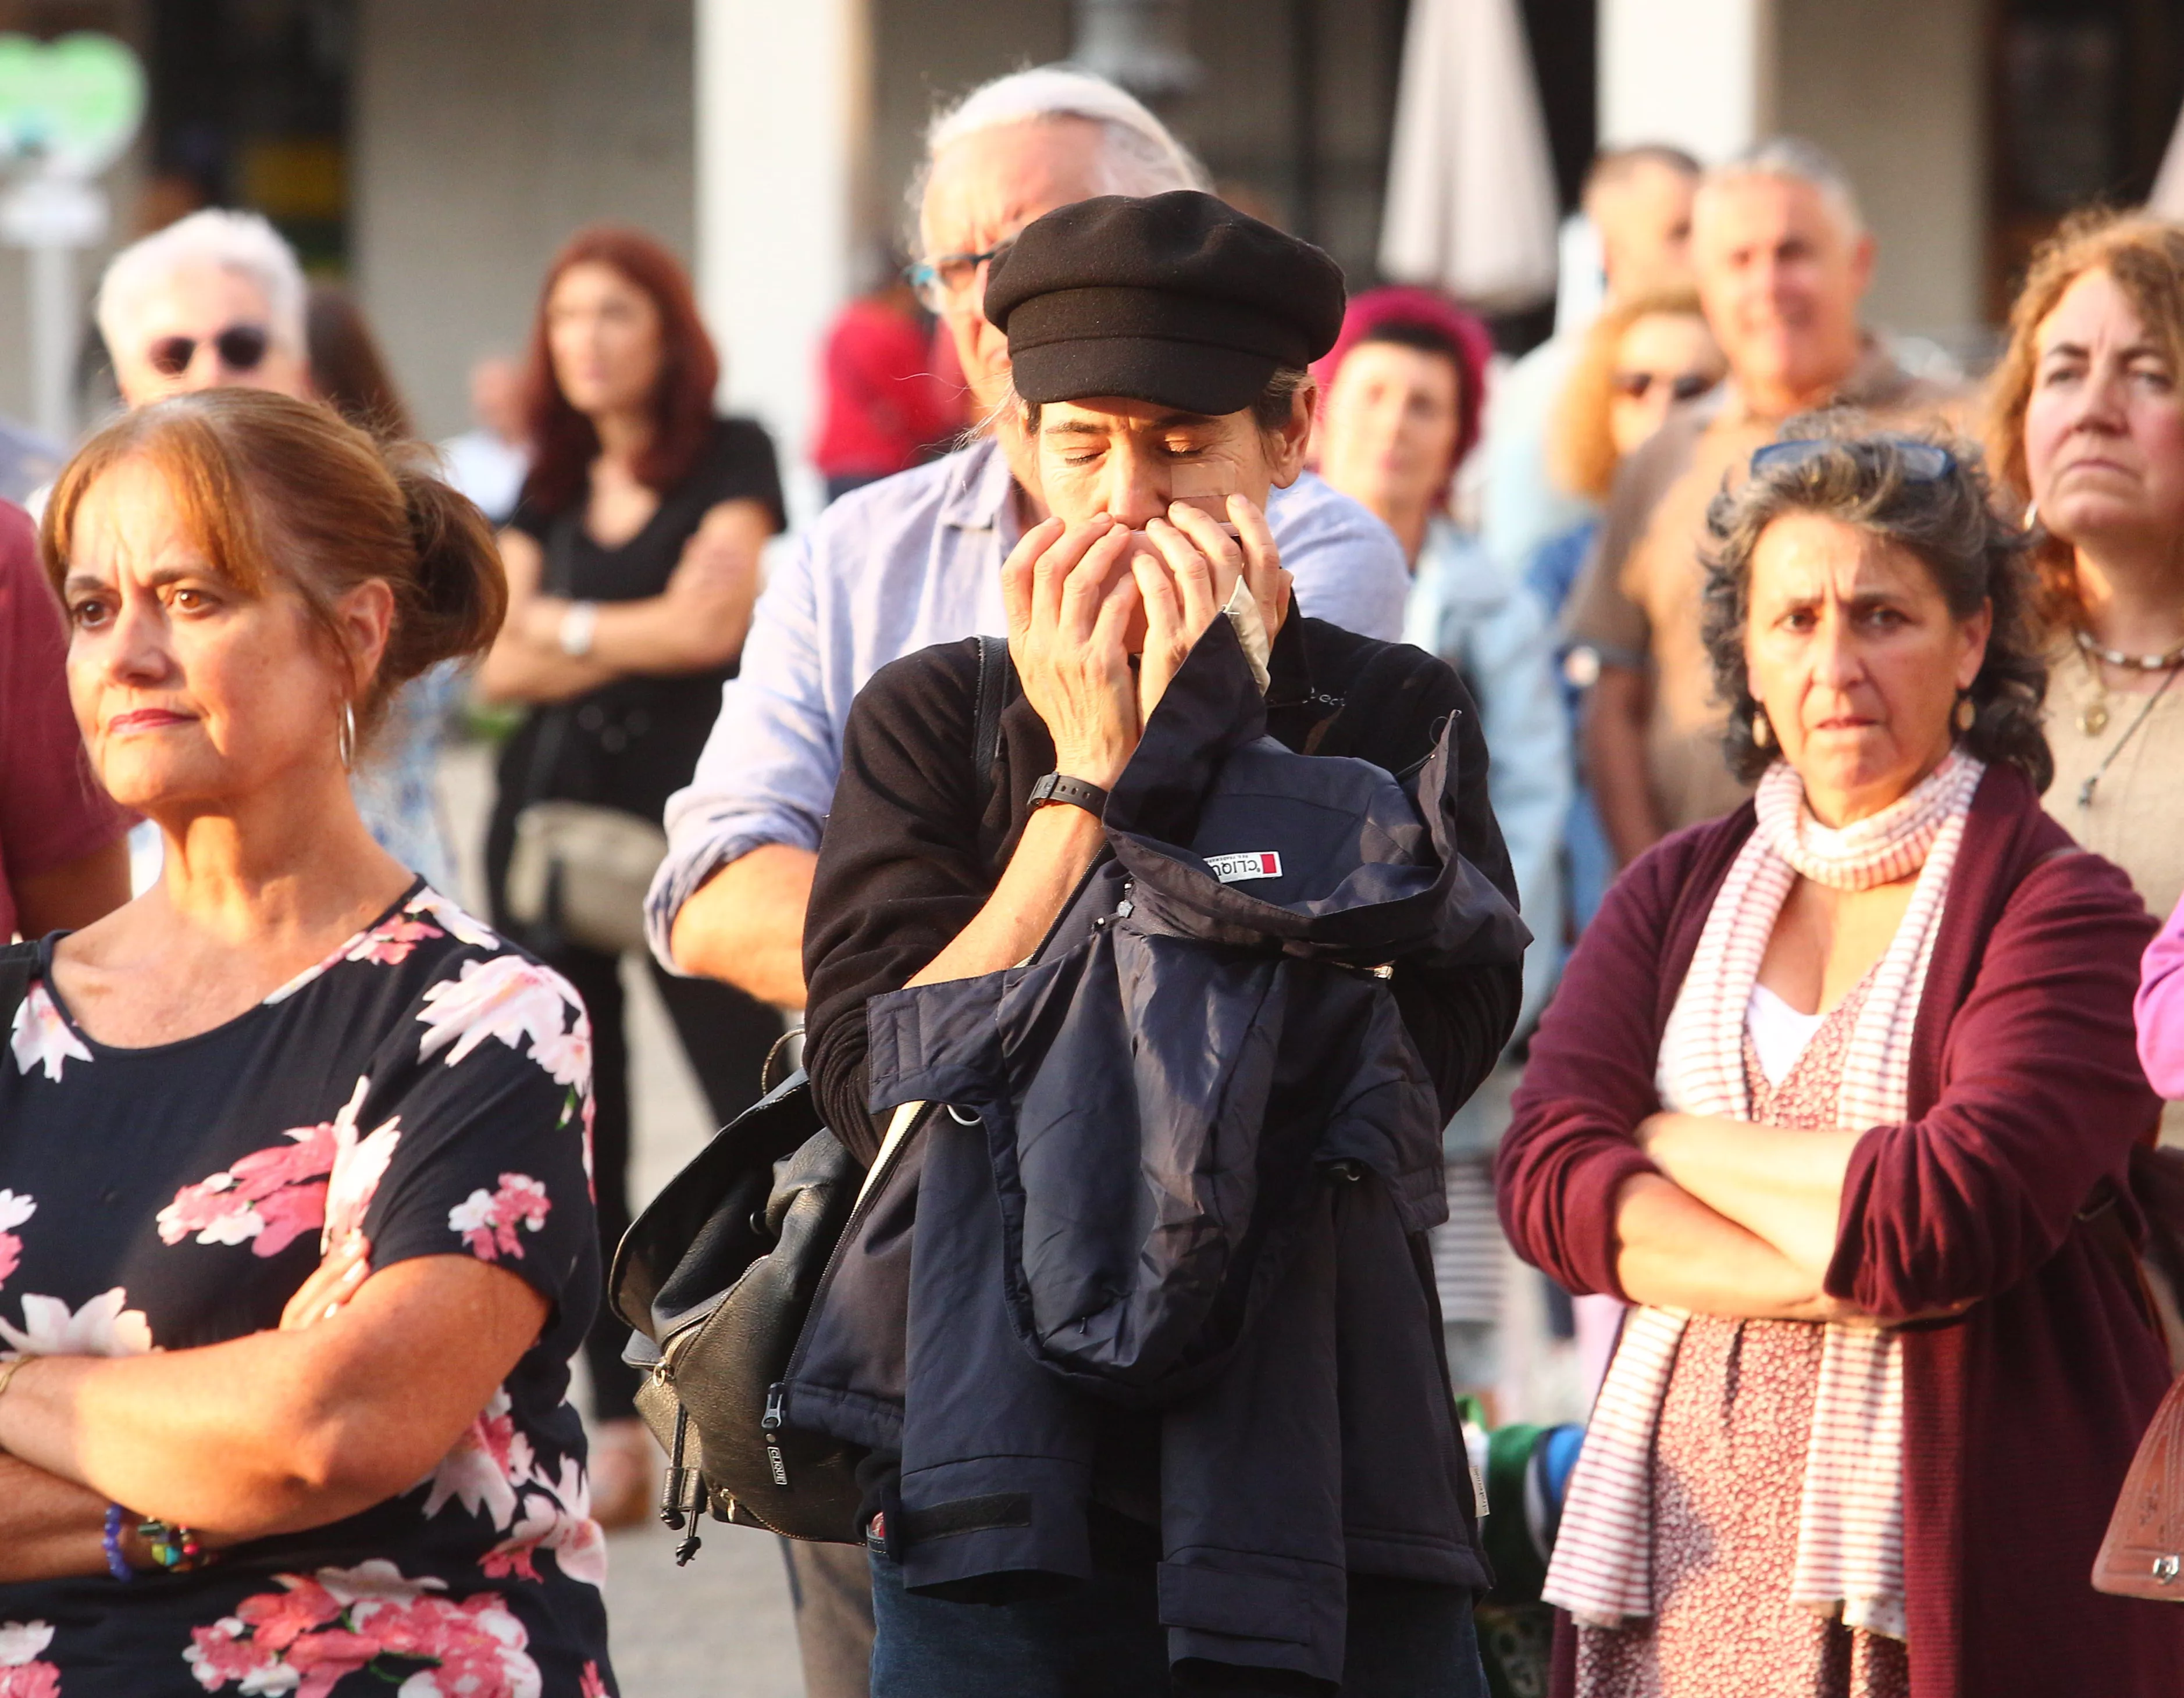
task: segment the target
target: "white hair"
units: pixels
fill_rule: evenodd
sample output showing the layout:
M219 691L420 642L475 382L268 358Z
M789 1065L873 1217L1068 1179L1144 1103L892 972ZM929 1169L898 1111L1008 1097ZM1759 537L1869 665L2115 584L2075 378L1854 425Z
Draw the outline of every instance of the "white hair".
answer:
M934 114L926 130L924 160L910 187L909 203L914 225L919 219L933 163L946 148L976 132L1018 123L1073 119L1093 123L1103 131L1103 192L1144 197L1182 189L1207 190L1211 181L1203 167L1144 103L1108 80L1065 64L1022 70L989 81Z
M1814 190L1841 220L1846 233L1854 239L1863 235L1866 228L1856 192L1849 177L1832 156L1815 144L1796 136L1782 136L1765 140L1706 171L1701 179L1698 192L1730 182L1761 177L1801 183Z
M256 213L209 209L193 213L120 251L109 262L102 278L96 304L96 321L109 349L117 352L132 341L129 332L148 301L181 272L209 267L239 275L254 283L266 300L272 340L300 357L305 353L305 281L294 252L268 220Z

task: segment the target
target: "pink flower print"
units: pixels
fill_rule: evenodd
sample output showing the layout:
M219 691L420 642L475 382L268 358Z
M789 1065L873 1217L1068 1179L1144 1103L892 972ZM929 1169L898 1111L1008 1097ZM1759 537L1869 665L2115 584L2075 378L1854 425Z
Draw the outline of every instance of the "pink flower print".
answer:
M543 1185L526 1174L503 1172L498 1190L489 1194L481 1188L449 1211L448 1223L480 1260L493 1261L504 1254L521 1260L525 1254L515 1233L518 1224L534 1233L542 1228L552 1205Z
M297 1698L327 1698L342 1679L361 1669L398 1690L403 1698L539 1698L543 1684L536 1664L526 1656L526 1632L496 1594L482 1594L459 1603L432 1594L446 1589L437 1578L406 1579L391 1562L374 1558L353 1569L321 1568L315 1576L277 1575L282 1592L255 1595L214 1626L196 1628L185 1657L201 1688L215 1692L234 1683L241 1694L295 1694Z
M353 962L397 965L406 960L418 943L445 935L438 927L398 914L360 935L341 953L341 959Z
M0 1698L61 1698L58 1667L46 1662L34 1662L14 1667L0 1667Z
M588 1076L588 1027L580 1034L564 1033L565 1009L583 1020L582 999L558 973L521 956L508 954L486 961L464 961L458 979L443 981L426 988L419 1020L430 1028L420 1044L421 1060L451 1045L447 1064L456 1065L488 1039L496 1038L515 1050L529 1045L529 1053L546 1066L540 1046L564 1072L574 1065L567 1040L572 1034L583 1036L587 1044L582 1066Z
M470 946L495 950L501 948L501 939L489 928L450 899L428 887L421 890L405 904L405 912L414 915L429 915L460 942Z
M588 1016L580 1006L575 1020L567 1033L543 1037L533 1041L532 1055L557 1083L588 1095L591 1088L592 1056L592 1033Z
M16 1010L10 1045L20 1073L25 1076L42 1066L48 1081L60 1081L66 1061L91 1061L91 1053L68 1026L42 981L33 984Z
M0 1189L0 1283L3 1283L20 1267L22 1240L12 1229L23 1225L35 1213L36 1205L31 1197Z
M286 1143L249 1153L228 1168L182 1190L155 1218L163 1243L176 1245L194 1233L199 1244L251 1244L254 1255L263 1259L277 1255L300 1237L316 1231L326 1245L332 1177L339 1174L339 1211L348 1226L359 1221L399 1137L398 1116L361 1140L356 1132L356 1119L370 1088L369 1077L359 1077L350 1098L332 1122L288 1130Z
M524 1514L510 1530L509 1537L481 1560L482 1571L495 1578L514 1574L534 1582L540 1578L532 1560L538 1550L551 1550L564 1576L596 1588L604 1587L607 1569L607 1549L603 1530L590 1516L588 1478L580 1461L565 1457L557 1481L535 1473L524 1500Z
M428 1518L437 1514L450 1500L459 1501L473 1514L487 1513L497 1530L505 1531L515 1523L519 1506L519 1490L534 1479L534 1457L528 1439L515 1427L505 1386L497 1389L492 1400L423 1483L432 1488L421 1512Z
M303 1233L318 1229L324 1219L325 1177L332 1166L334 1144L332 1124L288 1130L290 1143L250 1153L228 1168L182 1190L155 1216L160 1236L168 1245L177 1244L193 1233L201 1244L250 1244L259 1257L276 1255Z
M20 1329L0 1319L0 1339L4 1339L14 1354L26 1356L91 1356L116 1357L148 1353L153 1347L148 1319L142 1311L127 1309L125 1289L115 1286L73 1311L64 1300L50 1296L26 1294L20 1300L25 1325Z
M359 1229L400 1140L399 1116L393 1116L368 1135L357 1136L354 1110L359 1105L369 1081L361 1079L349 1109L332 1126L334 1149L327 1189L321 1240L322 1255Z
M59 1672L56 1665L39 1659L55 1635L53 1626L41 1619L26 1623L9 1622L0 1623L0 1698L60 1698Z
M345 1606L316 1581L282 1577L288 1589L281 1593L255 1595L238 1606L238 1617L260 1650L286 1651L303 1636L339 1619Z
M610 1698L610 1695L595 1661L588 1661L582 1673L579 1698Z

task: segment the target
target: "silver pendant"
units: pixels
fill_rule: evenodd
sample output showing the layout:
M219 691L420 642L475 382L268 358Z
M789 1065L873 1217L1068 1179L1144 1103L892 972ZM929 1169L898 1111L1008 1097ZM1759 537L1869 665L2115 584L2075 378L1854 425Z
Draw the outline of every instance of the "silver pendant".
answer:
M2077 723L2081 732L2089 737L2098 737L2108 727L2110 717L2105 703L2096 702L2082 709L2078 715Z

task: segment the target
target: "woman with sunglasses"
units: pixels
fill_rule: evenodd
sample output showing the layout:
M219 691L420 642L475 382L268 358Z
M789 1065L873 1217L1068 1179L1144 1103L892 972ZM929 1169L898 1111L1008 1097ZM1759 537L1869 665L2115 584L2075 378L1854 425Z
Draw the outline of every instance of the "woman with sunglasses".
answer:
M1565 493L1585 499L1590 509L1583 521L1541 543L1522 565L1524 581L1552 615L1558 619L1600 532L1601 521L1620 465L1657 432L1672 409L1711 393L1726 376L1725 360L1704 317L1696 290L1685 286L1649 292L1612 303L1588 329L1555 410L1548 446L1549 475ZM1581 774L1565 831L1569 909L1574 932L1589 923L1617 870L1617 858ZM1563 699L1574 743L1586 689L1597 669L1589 653L1574 670L1564 658Z
M656 242L634 231L599 225L574 236L548 270L532 331L528 383L533 461L520 506L500 539L510 591L508 617L479 674L485 695L530 706L526 723L503 748L486 852L493 916L574 983L589 1007L599 1042L595 1135L599 1223L607 1258L627 1228L631 1099L619 955L563 937L557 921L516 927L505 894L519 814L532 803L566 800L619 811L657 826L670 795L689 782L749 630L762 544L784 524L772 444L755 421L715 416L719 363L682 265ZM779 1015L737 990L710 981L671 977L655 966L652 975L716 1120L726 1122L756 1097L766 1055L783 1030ZM655 1449L633 1411L638 1375L620 1360L627 1333L603 1312L587 1348L595 1398L594 1502L603 1523L626 1526L648 1511Z
M1654 291L1614 302L1589 327L1556 409L1549 448L1550 475L1565 493L1604 506L1621 463L1654 434L1674 407L1709 394L1726 375L1725 361L1702 313L1696 290L1686 287ZM1524 566L1528 583L1557 611L1566 599L1599 525L1592 517L1546 543Z
M1633 1303L1568 1493L1545 1595L1571 1617L1561 1690L1597 1698L1770 1692L1903 1697L2174 1694L2184 1680L2184 1616L2096 1595L2088 1577L2112 1503L2169 1376L2115 1204L2129 1153L2158 1111L2135 1058L2130 1005L2151 922L2120 870L2075 846L2039 804L2052 767L2039 717L2044 680L2022 532L1997 515L1970 451L1811 415L1791 421L1709 512L1704 638L1730 717L1729 763L1758 793L1734 813L1669 837L1626 870L1580 943L1536 1038L1498 1168L1502 1219L1519 1251L1570 1288Z

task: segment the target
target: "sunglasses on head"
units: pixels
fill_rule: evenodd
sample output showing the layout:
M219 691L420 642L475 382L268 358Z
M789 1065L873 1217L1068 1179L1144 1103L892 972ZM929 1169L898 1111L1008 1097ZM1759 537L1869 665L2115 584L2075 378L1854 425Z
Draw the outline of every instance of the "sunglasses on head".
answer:
M1783 440L1766 444L1753 452L1748 470L1755 476L1769 469L1791 470L1832 452L1886 449L1894 454L1905 482L1919 484L1941 482L1953 474L1958 464L1953 453L1940 445L1916 438L1892 434L1879 434L1862 438Z
M1673 401L1681 403L1694 399L1713 389L1717 380L1702 373L1689 372L1673 375L1642 370L1616 372L1611 381L1618 394L1634 400L1644 400L1656 383L1666 383Z
M147 356L153 369L165 377L177 377L188 370L201 343L209 342L224 365L233 371L254 370L265 359L270 346L270 331L263 326L243 324L229 326L208 339L174 335L153 342Z

